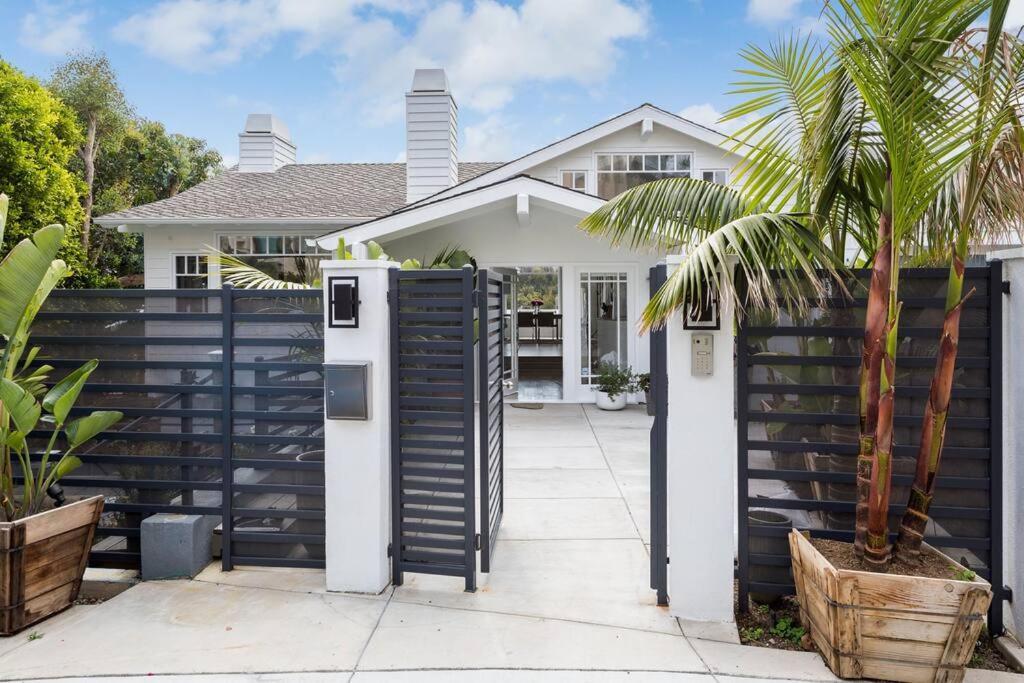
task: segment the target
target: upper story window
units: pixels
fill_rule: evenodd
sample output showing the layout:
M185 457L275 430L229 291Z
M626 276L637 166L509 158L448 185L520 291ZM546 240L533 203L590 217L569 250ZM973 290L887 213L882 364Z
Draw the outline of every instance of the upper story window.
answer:
M572 189L585 192L586 190L586 171L572 170L568 170L561 173L561 182L562 186Z
M672 177L691 177L692 153L641 154L597 154L597 193L601 198L609 199L632 187L655 180Z
M728 171L723 169L717 169L713 170L702 170L702 179L705 181L724 185L728 184Z
M275 235L271 234L259 235L234 234L219 236L219 247L221 251L234 256L244 263L256 267L274 278L291 282L300 282L311 283L318 274L317 260L329 256L331 252L308 244L306 240L313 240L313 235Z

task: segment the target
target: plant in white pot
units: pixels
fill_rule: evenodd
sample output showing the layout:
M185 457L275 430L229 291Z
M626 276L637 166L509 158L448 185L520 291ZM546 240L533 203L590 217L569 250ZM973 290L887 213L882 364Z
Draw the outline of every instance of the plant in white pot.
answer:
M0 360L0 635L9 635L71 605L76 600L103 502L100 495L66 505L58 481L82 463L73 453L89 440L123 418L119 411L98 411L72 418L72 408L98 361L91 360L49 387L47 380L51 366L32 367L40 348L28 346L29 328L50 292L68 272L65 263L55 257L64 240L64 229L56 224L38 230L31 239L22 240L0 261L0 331L5 345ZM6 224L8 198L0 193L0 241ZM34 439L45 438L45 448L34 447Z
M595 392L596 404L599 409L612 411L623 410L626 406L628 393L636 390L636 378L630 367L622 368L612 363L602 363L599 367Z

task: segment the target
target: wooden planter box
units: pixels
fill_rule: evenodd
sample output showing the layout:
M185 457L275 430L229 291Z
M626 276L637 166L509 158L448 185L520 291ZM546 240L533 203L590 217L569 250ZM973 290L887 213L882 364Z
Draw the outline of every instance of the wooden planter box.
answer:
M0 636L8 636L70 606L78 596L94 534L103 506L103 496L96 496L14 522L0 523Z
M799 532L794 530L789 536L793 568L802 622L833 673L843 678L872 678L912 683L939 682L957 683L964 679L964 667L971 657L992 598L990 583L978 578L970 582L837 569ZM962 567L949 559L950 566Z

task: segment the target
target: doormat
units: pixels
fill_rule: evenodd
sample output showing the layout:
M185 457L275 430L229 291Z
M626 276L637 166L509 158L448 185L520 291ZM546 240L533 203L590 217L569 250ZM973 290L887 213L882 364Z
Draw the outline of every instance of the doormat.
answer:
M544 404L540 403L510 403L511 407L516 408L523 409L536 410L543 409Z

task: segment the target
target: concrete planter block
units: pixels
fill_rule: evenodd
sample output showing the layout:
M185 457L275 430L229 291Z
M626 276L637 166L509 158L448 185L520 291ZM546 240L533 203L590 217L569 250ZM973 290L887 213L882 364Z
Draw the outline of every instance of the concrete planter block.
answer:
M212 516L170 514L158 514L146 518L141 525L141 574L143 581L182 578L193 578L211 562L211 543L213 530L220 519Z

